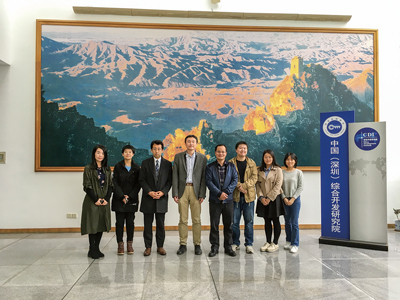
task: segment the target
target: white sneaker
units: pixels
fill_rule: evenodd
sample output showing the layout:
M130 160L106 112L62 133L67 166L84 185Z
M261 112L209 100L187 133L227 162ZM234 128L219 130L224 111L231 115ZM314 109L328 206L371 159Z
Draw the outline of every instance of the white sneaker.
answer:
M290 253L297 253L298 249L298 247L293 245L290 250Z
M239 246L233 244L231 247L233 251L239 250Z
M251 246L246 246L246 253L251 254L255 253L254 252L253 247Z
M270 245L267 241L260 249L261 252L266 252L267 250L270 246Z
M273 243L270 243L272 244L268 247L267 251L270 252L274 252L278 250L279 249L279 245L277 245Z
M286 243L283 249L286 250L290 250L291 246L291 243L290 242L286 242Z

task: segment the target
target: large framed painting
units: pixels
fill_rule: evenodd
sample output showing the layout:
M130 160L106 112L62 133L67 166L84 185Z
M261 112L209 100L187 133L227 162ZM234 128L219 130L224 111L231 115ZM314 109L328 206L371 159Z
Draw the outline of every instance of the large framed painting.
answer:
M164 141L164 157L172 161L177 153L185 150L184 139L187 134L195 134L199 140L197 150L207 155L210 161L215 160L214 149L216 144L226 144L228 151L228 159L236 155L235 144L243 140L249 144L248 155L260 165L263 149L273 149L280 165L286 152L295 152L299 159L299 166L304 170L319 170L319 116L321 112L355 110L356 121L378 121L378 67L377 30L349 29L222 26L155 24L37 20L36 84L36 144L35 171L80 171L91 159L91 150L97 143L107 146L110 166L122 159L121 148L128 143L136 148L135 160L139 163L150 156L150 142L156 139Z

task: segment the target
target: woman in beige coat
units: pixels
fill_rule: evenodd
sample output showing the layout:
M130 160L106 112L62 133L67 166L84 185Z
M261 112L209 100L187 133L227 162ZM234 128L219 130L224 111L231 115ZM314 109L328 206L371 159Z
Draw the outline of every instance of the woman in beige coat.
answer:
M256 211L257 216L265 218L265 230L267 242L261 247L261 251L273 252L279 249L278 241L281 233L281 227L279 219L279 215L285 215L285 209L283 204L281 195L282 191L283 176L281 168L277 162L273 150L264 150L261 165L258 170L258 178L256 184L256 188L258 199ZM274 233L274 238L272 242L272 226L271 222L273 223Z

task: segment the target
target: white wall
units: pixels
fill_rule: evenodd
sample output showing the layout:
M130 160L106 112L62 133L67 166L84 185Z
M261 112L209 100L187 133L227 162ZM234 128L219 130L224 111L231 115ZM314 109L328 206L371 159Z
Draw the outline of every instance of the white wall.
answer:
M3 42L9 40L9 32L10 34L8 18L6 11L4 7L4 3L0 2L0 39L1 43L0 50L0 60L8 62L9 53L8 52L9 46Z
M237 0L223 0L220 5L211 5L208 0L189 1L183 0L112 1L101 1L89 0L85 1L21 0L3 0L0 4L0 58L10 63L10 67L0 66L0 151L7 151L7 164L0 166L0 229L25 228L47 228L80 227L80 219L67 219L66 214L72 212L80 213L84 194L82 190L82 173L34 173L35 81L35 40L36 36L35 23L36 19L84 20L128 22L239 25L306 27L337 27L379 29L379 81L380 121L387 121L388 173L388 223L392 223L395 217L392 211L393 207L400 208L400 175L395 166L400 164L400 157L396 149L400 145L397 136L399 103L398 99L399 73L399 22L396 14L397 10L390 1L376 1L372 6L365 2L338 0L327 6L325 1L309 0L300 1L286 0L283 6L281 1ZM223 11L281 13L324 14L349 14L353 16L350 22L344 24L317 22L259 21L225 20L148 18L114 16L74 15L72 5L81 6L99 6L128 7L157 9L207 10L211 8ZM318 172L305 172L305 190L302 195L301 224L320 224L320 181ZM178 222L177 204L170 200L169 212L166 217L166 225L176 226ZM204 203L202 216L203 224L209 224L208 204ZM142 225L142 214L138 212L136 225ZM256 224L263 223L258 219Z

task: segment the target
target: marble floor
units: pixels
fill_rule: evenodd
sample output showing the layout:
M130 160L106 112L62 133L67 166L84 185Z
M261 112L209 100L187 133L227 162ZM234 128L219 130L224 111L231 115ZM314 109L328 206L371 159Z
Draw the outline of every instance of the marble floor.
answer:
M88 238L77 233L41 234L0 234L0 299L149 299L322 299L400 299L400 233L388 229L389 251L385 252L326 245L319 245L320 230L301 230L299 253L291 254L283 249L285 237L283 231L280 241L280 250L274 253L266 253L258 251L265 241L264 231L255 230L254 254L246 254L243 246L239 248L237 257L231 257L224 254L222 248L216 257L209 258L208 232L203 232L202 255L196 256L190 239L187 253L181 256L176 255L178 244L178 233L174 231L167 232L165 247L168 255L164 256L157 255L155 246L150 257L143 257L144 246L141 232L135 232L134 244L135 254L118 256L116 252L115 232L105 233L101 242L101 248L106 257L95 261L87 257Z

